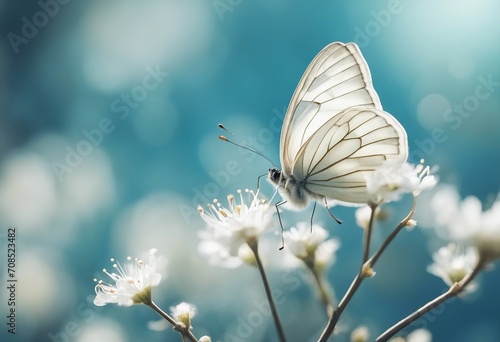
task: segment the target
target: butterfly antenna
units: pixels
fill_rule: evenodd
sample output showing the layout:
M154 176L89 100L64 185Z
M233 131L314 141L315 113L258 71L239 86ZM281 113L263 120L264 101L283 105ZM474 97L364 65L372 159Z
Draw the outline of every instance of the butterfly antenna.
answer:
M230 140L225 136L219 136L219 139L230 143L234 145L250 151L262 157L268 161L273 165L273 167L277 168L277 167L272 160L263 153L253 146L244 140L242 139L232 132L226 129L224 125L218 123L218 127L224 130L230 134L236 139L240 142L238 143Z
M257 191L261 190L260 189L260 182L261 178L267 176L267 173L266 173L264 174L263 174L258 177L257 186Z

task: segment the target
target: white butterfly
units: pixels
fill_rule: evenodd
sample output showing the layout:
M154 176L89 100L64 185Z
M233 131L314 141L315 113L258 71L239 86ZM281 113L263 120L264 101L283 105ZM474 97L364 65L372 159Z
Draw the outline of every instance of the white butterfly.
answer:
M281 171L275 168L269 169L268 180L276 186L282 197L296 209L304 208L310 199L315 201L331 199L348 204L368 203L369 199L365 178L387 160L403 163L407 158L408 152L406 132L399 122L391 115L383 110L377 94L373 87L369 69L357 45L353 43L346 44L335 42L325 47L313 60L304 73L293 95L285 116L281 134L280 151Z

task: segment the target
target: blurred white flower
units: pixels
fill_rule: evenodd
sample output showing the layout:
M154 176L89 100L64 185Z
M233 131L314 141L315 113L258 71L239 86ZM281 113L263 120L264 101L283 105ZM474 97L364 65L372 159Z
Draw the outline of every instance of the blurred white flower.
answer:
M161 318L161 319L153 321L149 321L147 324L148 329L159 332L162 331L167 330L171 325L163 318Z
M427 330L422 328L420 329L415 330L408 335L406 339L406 342L432 342L432 336L430 332Z
M495 201L490 209L483 211L481 202L475 196L468 196L460 203L458 192L455 188L447 187L436 192L431 201L431 207L436 216L436 221L439 228L444 228L451 239L471 244L475 246L481 258L485 262L489 262L500 258L500 197Z
M473 242L484 261L492 261L500 258L500 199L496 199L498 200L493 204L491 208L483 212L481 218L481 226L479 226L473 238Z
M424 167L423 160L417 165L413 165L406 162L402 164L396 163L390 161L385 163L366 178L367 190L371 203L378 204L399 200L404 193L411 193L416 197L424 190L429 189L435 186L437 182L436 176L430 175L430 170L429 166Z
M263 199L259 199L258 193L248 190L244 190L248 194L249 200L247 205L244 199L241 190L238 190L239 198L239 203L235 199L233 195L228 195L228 200L229 208L225 208L216 200L214 200L214 205L208 204L209 212L205 211L201 206L197 208L202 218L208 225L209 233L201 233L202 239L215 241L222 247L226 249L229 255L234 257L239 255L240 247L244 244L257 242L261 234L273 226L274 222L273 217L274 207L270 206L268 202ZM214 253L221 254L221 250L212 246ZM201 249L208 250L206 246Z
M206 335L202 336L199 340L199 342L212 342L212 340L209 336Z
M315 262L314 266L320 272L327 268L333 264L335 260L335 253L340 246L340 242L335 239L330 239L320 244L316 250L315 255Z
M78 342L100 341L113 342L122 342L127 341L127 335L124 329L123 325L114 320L100 316L99 319L90 320L84 324L79 325L78 333L70 338L66 337L53 337L49 335L49 340L59 342L67 341Z
M247 244L242 244L239 248L236 256L230 255L227 246L220 242L217 238L214 229L208 229L199 232L198 234L200 241L198 245L198 253L207 259L210 264L213 265L225 268L236 268L245 263L255 266L255 258L251 249Z
M370 336L368 328L365 326L360 326L355 329L352 332L350 336L350 342L368 342Z
M313 225L311 230L310 224L305 222L298 222L297 227L293 227L284 233L285 243L292 254L306 264L309 268L321 271L331 265L335 259L335 252L340 246L340 242L335 239L326 240L328 237L328 233L325 229L318 225Z
M461 281L466 275L472 271L477 262L477 254L475 249L470 246L464 249L453 243L451 243L446 246L439 249L433 256L434 263L427 267L427 271L432 274L440 278L449 286ZM466 287L466 291L471 292L475 289L473 282Z
M436 191L433 195L430 201L430 206L434 215L434 221L438 227L443 227L447 226L450 221L458 214L459 208L460 196L457 190L454 186L450 185L441 185Z
M109 273L106 269L102 269L116 284L105 283L100 279L95 287L96 297L93 302L97 306L102 306L112 303L125 306L142 303L147 304L151 302L151 292L152 288L158 285L161 279L161 275L158 271L158 260L155 255L157 250L154 248L149 251L149 259L147 264L142 260L136 258L133 262L131 257L127 257L127 261L123 266L112 258L113 266L117 273L113 272Z
M410 230L417 226L417 221L412 219L409 219L406 223L406 227Z
M197 312L197 307L192 304L187 303L185 302L181 302L181 303L175 306L171 306L170 309L174 320L183 324L190 329L192 328L191 323L191 319L195 316Z
M370 219L372 211L371 207L367 205L364 206L359 208L355 211L355 216L356 224L360 227L364 229L367 229Z

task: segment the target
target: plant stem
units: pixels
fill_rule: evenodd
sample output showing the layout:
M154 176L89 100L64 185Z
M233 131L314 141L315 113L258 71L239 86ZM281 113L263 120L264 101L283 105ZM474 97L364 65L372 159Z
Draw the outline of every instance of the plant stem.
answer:
M251 250L253 251L256 263L260 273L272 314L275 325L279 338L280 342L286 342L286 339L284 333L278 314L272 295L268 280L263 267L258 251L258 240L253 240L251 241L246 241Z
M349 288L333 313L318 342L326 342L333 332L336 325L342 313L356 292L363 281L368 275L365 270L371 269L385 250L402 228L406 227L408 222L411 218L415 211L416 202L416 198L414 197L412 208L409 213L398 225L389 236L388 236L379 249L370 259L363 263L358 274L354 279ZM376 206L372 206L372 211L367 231L371 231L373 224ZM367 253L367 248L366 243L369 242L368 234L365 230L365 238L364 255L363 260L365 260Z
M317 285L317 289L318 289L321 302L325 305L326 311L329 318L332 314L334 309L332 303L332 301L330 297L328 289L325 287L325 283L322 278L318 271L313 268L315 267L312 267L308 266L308 267L314 278Z
M376 339L376 342L383 342L387 341L397 333L433 309L449 299L455 297L461 293L465 288L479 273L483 268L484 264L483 260L480 259L476 265L472 272L468 273L461 281L453 284L448 291L432 300L387 330Z
M368 262L370 266L373 266L388 246L402 229L407 226L408 221L409 221L415 212L416 204L416 197L414 197L412 207L410 211L407 216L403 219L393 231L384 241L377 252L372 256Z
M371 240L372 231L374 221L375 213L377 206L376 204L371 204L370 206L371 210L370 219L369 218L369 223L364 233L364 249L362 262L362 266L365 264L369 257L370 244Z
M326 342L332 333L342 313L349 302L359 287L361 283L363 278L358 274L353 281L344 296L339 303L337 307L333 312L328 323L320 337L319 342Z
M190 328L179 324L152 301L150 302L145 304L152 308L154 310L162 317L166 320L172 325L174 330L180 332L183 337L183 342L187 337L190 341L194 342L197 342L198 340L192 333L189 329Z

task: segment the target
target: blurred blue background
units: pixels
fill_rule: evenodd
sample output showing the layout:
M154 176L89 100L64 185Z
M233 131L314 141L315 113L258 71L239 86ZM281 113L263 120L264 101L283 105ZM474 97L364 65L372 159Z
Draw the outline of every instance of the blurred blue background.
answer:
M196 253L197 233L203 226L195 207L234 192L239 188L256 188L257 177L269 169L269 162L218 140L220 121L278 162L279 158L279 130L288 101L308 63L327 44L334 41L357 41L370 67L375 86L385 110L396 116L408 132L411 161L425 158L429 165L438 165L441 182L456 184L463 196L474 194L488 206L498 194L500 182L500 45L499 2L494 0L466 1L340 1L152 0L138 1L0 0L1 29L0 52L0 170L1 294L1 341L153 341L180 340L174 331L154 332L145 327L158 316L147 307L93 307L93 277L101 278L110 257L121 259L155 247L169 259L168 273L152 296L165 310L183 300L197 305L199 312L193 323L195 335L211 334L213 340L229 341L230 334L236 336L240 317L245 321L265 297L256 271L248 267L230 270L211 267ZM431 228L402 233L377 266L377 276L365 283L346 311L339 340L361 323L369 326L373 337L446 289L443 282L425 272L433 251L442 245ZM500 277L498 268L482 275L480 291L462 300L452 301L409 328L427 327L437 341L499 341L500 337L498 284ZM301 280L287 284L282 275L291 272L280 265L279 236L271 234L266 255L271 285L285 292L285 301L278 306L289 341L315 341L326 323L326 317L302 273L294 270L290 277ZM342 244L329 277L339 298L343 294L359 268L362 230L355 227L352 208L335 208L334 213L346 222L338 227L323 211L316 216ZM6 333L6 233L9 225L17 228L17 329L15 337ZM270 318L239 341L272 341L276 336ZM375 243L379 243L392 224L405 215L410 203L404 201L391 207L392 219L375 232ZM310 212L283 214L287 226L310 218ZM269 196L274 192L266 183L261 190ZM432 227L432 217L422 217Z

